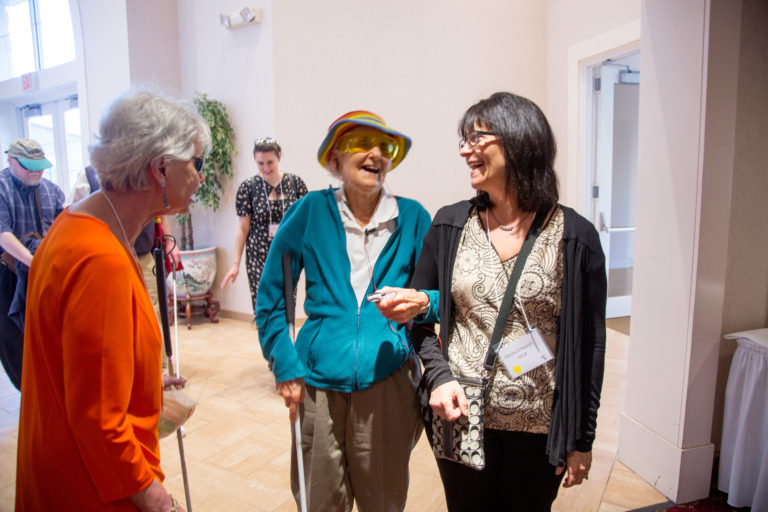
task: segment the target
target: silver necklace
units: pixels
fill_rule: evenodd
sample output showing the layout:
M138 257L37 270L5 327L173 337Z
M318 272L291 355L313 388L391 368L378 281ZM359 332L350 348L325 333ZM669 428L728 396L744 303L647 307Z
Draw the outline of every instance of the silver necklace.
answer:
M106 200L111 209L118 224L122 232L126 245L129 249L132 256L140 278L142 283L147 288L146 282L144 280L143 273L140 265L138 260L138 256L132 244L131 244L120 218L112 202L103 190L101 190L101 194Z
M495 268L495 257L494 259L492 250L493 246L490 237L490 231L488 217L488 212L491 208L486 208L486 232L488 244L488 248L489 260L494 263ZM532 329L527 316L522 300L516 292L514 296L518 303L522 312L524 319L529 331ZM497 280L493 279L493 293L494 299L498 299ZM506 275L502 262L500 266L502 272ZM499 302L498 308L501 309L501 302ZM503 302L503 296L501 300ZM493 216L492 211L491 214Z
M531 213L529 213L517 222L513 224L508 226L501 224L499 220L491 210L489 206L488 210L493 218L497 223L500 230L507 232L513 232L519 230L521 224L529 217Z

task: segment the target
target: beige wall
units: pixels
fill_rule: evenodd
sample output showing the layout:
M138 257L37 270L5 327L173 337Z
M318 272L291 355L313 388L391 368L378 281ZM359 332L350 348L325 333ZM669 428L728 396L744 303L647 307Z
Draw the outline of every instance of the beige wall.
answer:
M475 4L460 0L391 1L319 2L312 0L298 0L274 4L275 84L276 137L285 145L285 166L304 177L310 188L323 188L336 183L316 161L316 151L331 122L345 112L358 109L373 110L390 124L413 138L413 146L407 158L387 179L393 193L416 198L433 214L441 206L473 195L465 165L458 155L457 121L470 105L498 90L514 91L545 106L545 5L527 0L492 0Z
M768 252L768 230L760 220L768 203L768 123L768 90L765 86L768 80L768 35L765 30L768 25L768 3L761 0L744 0L742 9L740 47L738 62L738 91L736 115L732 194L730 213L731 228L727 242L727 269L725 283L725 300L722 317L722 334L768 327L768 264L765 259ZM736 347L735 342L723 340L720 345L717 389L712 434L713 439L719 447L722 432L722 415L725 387L732 357Z
M273 21L270 0L249 1L248 6L263 9L263 23L228 31L219 23L219 14L229 14L240 10L244 4L232 1L178 0L178 38L182 97L192 98L197 91L222 102L228 111L235 134L234 144L238 153L233 161L234 177L225 184L221 199L221 208L216 212L193 206L192 213L196 248L217 245L218 267L214 291L222 309L249 315L253 314L244 257L236 283L219 291L219 282L231 266L233 259L234 236L237 220L234 206L237 186L255 172L251 151L253 138L274 134L273 45L272 41ZM181 235L177 228L174 234Z
M132 84L150 83L161 87L170 94L178 95L180 91L179 46L178 42L177 1L137 0L130 0L126 5L129 51L129 67Z

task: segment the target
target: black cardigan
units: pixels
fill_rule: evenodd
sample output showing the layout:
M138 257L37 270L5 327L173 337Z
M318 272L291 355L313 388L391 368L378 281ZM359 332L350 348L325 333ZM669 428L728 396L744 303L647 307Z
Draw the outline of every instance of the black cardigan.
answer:
M596 421L603 378L605 347L605 313L607 289L605 260L597 231L591 223L570 208L559 206L564 211L562 300L555 363L555 391L547 444L547 454L552 465L560 466L565 462L566 454L573 451L590 452L595 437ZM452 328L452 297L450 287L455 258L463 228L475 203L471 201L462 201L439 209L424 240L422 250L410 286L419 289L438 289L442 339L449 340ZM427 432L431 439L429 393L439 385L454 379L434 331L421 328L417 323L412 330L414 344L425 368L420 390L421 407Z

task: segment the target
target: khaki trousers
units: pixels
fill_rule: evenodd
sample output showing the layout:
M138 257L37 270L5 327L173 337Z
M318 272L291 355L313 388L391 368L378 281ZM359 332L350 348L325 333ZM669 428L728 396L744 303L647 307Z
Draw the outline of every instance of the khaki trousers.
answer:
M415 394L410 379L410 372L407 364L392 375L363 391L348 393L325 390L307 386L304 402L300 408L304 470L307 493L308 510L316 512L350 511L355 500L360 512L402 511L405 507L409 478L408 465L411 451L417 442L423 427L415 405ZM299 488L296 455L294 448L291 463L291 485L297 504L299 504Z

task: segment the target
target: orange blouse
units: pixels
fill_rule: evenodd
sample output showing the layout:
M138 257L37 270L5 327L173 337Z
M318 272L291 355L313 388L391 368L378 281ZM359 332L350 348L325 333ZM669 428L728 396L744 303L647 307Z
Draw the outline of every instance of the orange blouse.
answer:
M162 398L161 355L161 336L152 305L133 258L102 221L66 210L55 221L34 257L29 275L16 478L16 511L63 510L137 510L127 497L145 488L156 478L162 481L164 477L160 465L158 426Z

